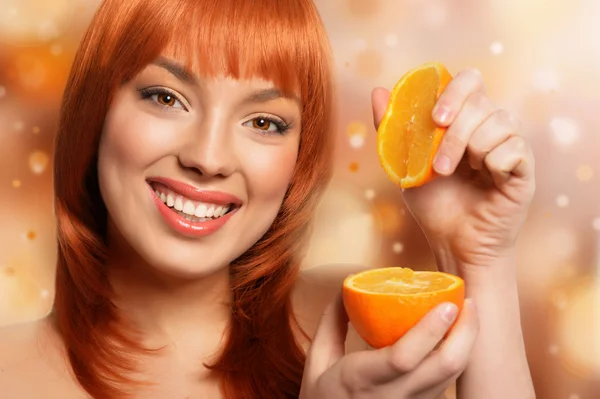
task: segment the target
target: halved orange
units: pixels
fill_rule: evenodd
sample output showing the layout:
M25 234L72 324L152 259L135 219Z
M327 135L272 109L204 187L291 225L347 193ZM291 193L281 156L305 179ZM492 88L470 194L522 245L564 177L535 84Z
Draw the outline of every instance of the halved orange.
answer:
M407 188L421 186L434 178L433 161L446 129L437 126L432 117L433 108L442 92L452 78L450 74L442 63L435 62L423 65L405 74L392 90L385 115L381 121L378 130L378 154L381 165L390 179L396 184L403 188Z
M414 271L409 268L392 267L369 270L347 277L343 284L343 301L351 323L359 335L372 347L379 348L391 345L399 339L431 310L438 305L445 302L453 302L461 311L464 300L464 281L459 277L441 272L427 271Z

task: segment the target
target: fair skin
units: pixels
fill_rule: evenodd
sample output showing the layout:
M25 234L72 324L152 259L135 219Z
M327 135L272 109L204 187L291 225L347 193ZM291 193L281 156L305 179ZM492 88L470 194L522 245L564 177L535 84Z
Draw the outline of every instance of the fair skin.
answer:
M493 399L516 398L530 399L535 397L525 353L521 329L515 271L516 266L515 243L534 192L534 159L530 148L521 136L517 121L505 111L495 107L485 94L485 87L479 71L468 70L458 74L450 83L438 101L432 115L437 125L449 127L437 154L434 167L443 177L420 188L405 190L403 194L407 205L425 233L441 270L461 275L466 281L466 295L473 302L462 312L457 324L439 350L431 352L449 328L449 320L444 318L442 312L431 314L409 334L391 347L343 356L343 341L347 327L347 319L339 300L333 303L325 313L310 352L306 367L303 398L335 396L341 398L437 398L450 381L457 379L458 397L462 399L488 398ZM385 111L390 92L377 88L372 95L374 121L377 126Z
M241 81L220 77L206 81L183 81L162 65L152 65L118 91L107 117L99 154L99 172L101 192L109 213L110 280L116 292L116 301L144 334L144 345L166 348L145 362L142 376L158 384L135 393L140 397L218 398L217 382L203 366L218 349L227 318L228 288L227 265L263 235L277 214L290 179L297 155L301 109L296 99L274 95L272 83L258 79ZM505 150L500 143L479 154L493 176L501 176L516 149L522 166L509 170L508 178L482 189L453 175L453 167L445 173L454 177L439 180L421 189L405 193L406 202L428 236L441 267L463 274L467 280L468 293L478 308L468 304L458 318L458 322L439 351L431 352L457 314L435 310L393 347L375 351L360 351L345 355L343 344L348 323L339 300L325 311L308 356L301 398L436 398L464 372L459 384L462 398L528 398L530 380L517 375L504 359L509 359L521 370L527 370L518 320L519 315L514 284L512 250L518 230L532 193L532 159L527 145ZM86 397L69 374L60 339L46 320L35 324L4 329L0 341L0 386L7 387L10 397L37 397L46 392L61 392L64 399ZM239 199L236 212L222 228L204 237L190 237L169 227L157 212L148 181L157 176L172 178L202 189L225 191ZM473 91L464 89L476 79L468 74L453 81L439 102L451 107L458 115L443 122L452 125L442 148L457 163L474 138L493 138L501 143L517 130L498 121L482 124L481 100L476 108L462 106ZM459 203L467 205L448 216L448 223L429 224L425 215L435 212L441 192L456 193ZM388 93L378 89L372 97L376 124L380 120ZM313 302L297 303L303 293L295 293L298 315L320 314ZM157 86L171 88L171 96L154 93L141 100L138 90ZM470 219L469 229L461 237L465 245L457 247L457 220ZM273 133L274 126L264 118L272 118L290 127L284 135ZM347 273L358 269L336 268L335 287ZM502 354L505 370L494 367ZM495 321L499 312L505 315L502 326ZM480 249L486 256L470 253L473 248ZM26 379L37 384L18 383ZM31 345L48 341L50 345ZM315 330L308 322L307 330Z

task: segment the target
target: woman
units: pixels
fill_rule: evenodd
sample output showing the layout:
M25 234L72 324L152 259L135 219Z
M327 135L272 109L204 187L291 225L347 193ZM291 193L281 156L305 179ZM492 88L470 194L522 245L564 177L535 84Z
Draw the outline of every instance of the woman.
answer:
M55 156L55 207L57 219L58 257L54 313L41 322L4 329L0 338L0 383L4 397L115 398L127 397L152 398L436 398L462 374L459 382L460 398L532 398L533 394L522 343L514 270L514 242L533 192L533 156L512 122L486 98L480 76L471 70L457 75L440 99L433 118L450 128L437 156L436 170L447 177L405 194L406 201L426 233L441 268L464 275L471 298L442 347L432 351L457 315L455 306L441 305L392 347L343 355L347 322L339 299L325 312L307 356L308 341L294 313L322 313L301 303L293 309L291 296L314 207L329 178L333 128L331 64L326 36L314 5L308 0L201 1L107 0L102 3L80 45L65 92ZM381 119L389 93L379 88L372 93L375 123ZM469 163L460 166L471 173L453 173L464 154Z

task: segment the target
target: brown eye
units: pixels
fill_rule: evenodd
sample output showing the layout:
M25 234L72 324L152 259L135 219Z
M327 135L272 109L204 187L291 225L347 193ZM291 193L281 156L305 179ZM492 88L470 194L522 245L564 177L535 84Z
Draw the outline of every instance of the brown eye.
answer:
M269 130L271 126L271 122L263 118L256 118L252 120L253 124L253 127L257 129L262 130L268 131Z
M164 110L170 108L172 108L169 111L177 109L181 109L185 111L189 111L186 107L182 102L177 94L171 92L165 89L157 87L152 87L139 90L142 99L148 101L152 104Z
M157 100L160 104L171 107L175 105L176 99L171 94L165 93L161 93L157 95Z

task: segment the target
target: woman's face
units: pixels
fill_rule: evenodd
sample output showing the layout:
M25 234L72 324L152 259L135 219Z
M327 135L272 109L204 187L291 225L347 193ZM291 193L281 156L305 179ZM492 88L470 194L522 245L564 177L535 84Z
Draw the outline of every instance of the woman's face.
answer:
M294 170L299 146L301 107L298 99L283 97L271 82L260 80L236 80L226 77L203 80L185 71L176 60L161 57L124 85L116 93L106 118L99 149L98 171L101 194L109 214L109 245L138 255L149 264L162 272L181 277L201 277L225 267L259 240L271 225L279 210Z

